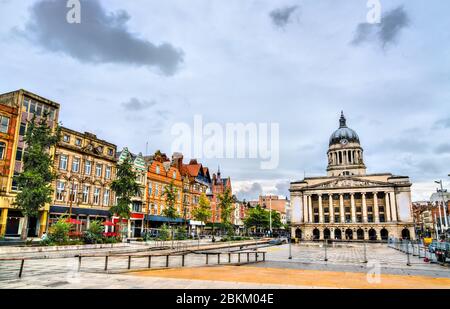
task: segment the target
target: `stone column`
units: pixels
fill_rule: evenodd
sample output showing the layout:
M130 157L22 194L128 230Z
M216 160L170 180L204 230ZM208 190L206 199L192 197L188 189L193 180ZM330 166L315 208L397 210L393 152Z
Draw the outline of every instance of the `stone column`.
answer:
M330 239L333 240L335 239L334 228L330 228Z
M385 212L386 222L388 222L392 221L390 207L389 195L386 191L385 193Z
M322 195L320 194L318 195L319 203L319 223L324 223L324 214L322 202Z
M362 207L363 219L363 223L367 223L368 221L367 202L366 204L366 193L362 193Z
M312 205L312 196L310 195L308 195L308 200L309 222L312 223L314 222L313 212Z
M372 193L374 194L374 221L375 223L379 223L379 214L378 201L377 192Z
M343 194L339 194L340 202L340 213L341 223L345 223L345 218L344 201Z
M332 194L330 194L328 195L329 199L329 211L330 223L334 223L334 209L333 205Z
M351 219L353 223L356 223L356 208L354 196L354 193L351 193Z
M39 230L38 236L40 237L42 236L44 232L46 232L47 225L48 211L44 210L41 215L39 222L40 227Z
M1 208L0 225L0 237L2 237L4 236L6 232L7 220L8 212L8 208L3 208L2 210Z
M303 201L302 205L303 209L303 221L304 223L308 223L309 221L308 204L307 205L308 201L307 197L304 193L303 196Z
M390 192L389 194L390 200L391 209L392 221L398 221L397 214L397 209L396 205L395 194L394 192Z

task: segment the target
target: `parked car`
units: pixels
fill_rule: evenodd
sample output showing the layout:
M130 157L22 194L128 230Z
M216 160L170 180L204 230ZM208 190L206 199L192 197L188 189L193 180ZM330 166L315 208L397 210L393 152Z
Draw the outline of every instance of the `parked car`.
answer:
M438 261L441 262L445 262L447 258L450 258L450 243L446 242L433 241L429 246L429 252L435 254Z

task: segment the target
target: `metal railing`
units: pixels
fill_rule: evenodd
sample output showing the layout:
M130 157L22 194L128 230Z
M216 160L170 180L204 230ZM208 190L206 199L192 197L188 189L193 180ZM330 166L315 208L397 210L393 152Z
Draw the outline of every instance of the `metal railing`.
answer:
M411 257L417 257L418 259L422 259L427 262L434 263L439 263L438 259L435 253L430 251L428 247L423 244L421 240L409 240L391 239L388 244L388 247L392 248L402 253L406 254L406 265L411 266ZM444 262L441 264L445 264L445 260Z

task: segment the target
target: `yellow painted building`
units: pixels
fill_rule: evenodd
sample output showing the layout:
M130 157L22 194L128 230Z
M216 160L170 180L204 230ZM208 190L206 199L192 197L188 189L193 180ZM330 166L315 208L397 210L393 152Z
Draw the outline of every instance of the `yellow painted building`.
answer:
M60 105L55 102L22 89L16 91L0 95L0 215L0 237L7 236L19 237L24 220L22 213L18 210L13 205L18 189L13 177L21 172L23 167L23 154L26 147L23 139L25 134L28 122L36 115L37 122L44 114L49 116L49 125L53 128L57 127ZM40 236L46 228L48 212L50 205L47 205L40 210L37 218L30 218L28 228L28 236ZM51 153L54 154L54 149L51 149Z
M61 129L61 139L56 148L54 164L54 169L58 176L54 183L54 202L50 209L50 222L54 221L62 215L72 214L72 218L82 222L81 226L81 230L88 228L91 220L98 219L104 221L110 217L109 209L114 204L114 195L109 186L115 177L116 167L116 156L117 146L111 143L100 139L95 135L87 132L83 133L63 127Z

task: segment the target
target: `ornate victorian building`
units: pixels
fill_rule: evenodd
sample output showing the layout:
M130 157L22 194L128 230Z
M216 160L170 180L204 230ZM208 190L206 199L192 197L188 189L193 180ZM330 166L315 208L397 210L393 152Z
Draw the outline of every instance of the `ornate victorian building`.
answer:
M329 142L327 176L306 178L300 181L292 182L290 187L292 211L292 234L295 238L307 240L316 239L380 240L386 240L390 237L401 238L414 238L414 228L411 209L412 205L409 178L404 176L395 176L389 173L377 174L366 174L366 168L363 158L363 150L358 136L355 131L347 127L343 112L340 119L340 127L332 134Z

